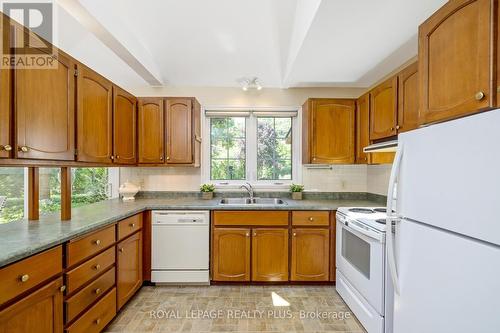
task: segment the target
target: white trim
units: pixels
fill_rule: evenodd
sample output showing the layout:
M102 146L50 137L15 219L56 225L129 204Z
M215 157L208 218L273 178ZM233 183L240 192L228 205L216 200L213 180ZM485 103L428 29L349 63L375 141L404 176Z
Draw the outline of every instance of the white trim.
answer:
M120 176L120 168L118 167L109 167L108 170L108 183L110 187L109 196L110 194L109 199L112 199L120 197L119 196Z
M238 107L216 106L202 107L202 137L206 138L202 143L202 157L201 174L203 183L214 183L217 189L238 189L244 182L248 181L256 188L266 190L287 189L291 183L302 183L301 152L301 127L302 107ZM225 111L225 113L236 112L246 111L261 112L271 112L275 113L282 112L288 112L288 117L292 117L292 180L284 180L262 181L256 180L256 168L250 166L250 161L256 161L256 127L255 114L246 119L246 140L247 144L246 157L246 180L211 181L210 176L210 124L209 117L204 116L207 111ZM291 116L292 111L297 117Z

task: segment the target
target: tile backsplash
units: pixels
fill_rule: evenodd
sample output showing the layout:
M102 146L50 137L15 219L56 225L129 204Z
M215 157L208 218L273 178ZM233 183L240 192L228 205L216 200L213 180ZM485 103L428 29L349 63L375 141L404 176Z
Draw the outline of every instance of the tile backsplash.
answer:
M302 181L307 191L330 192L365 192L386 195L391 165L334 165L327 169L310 169L306 167L302 167ZM143 191L198 191L200 183L202 182L201 171L199 168L176 167L166 168L144 168L120 168L120 183L128 181L140 186Z

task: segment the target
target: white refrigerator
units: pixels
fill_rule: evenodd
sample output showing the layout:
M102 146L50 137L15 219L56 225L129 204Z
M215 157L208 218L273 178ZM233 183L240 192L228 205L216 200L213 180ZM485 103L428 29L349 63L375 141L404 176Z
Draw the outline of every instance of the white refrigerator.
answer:
M495 110L419 129L398 136L398 150L392 170L388 193L388 212L392 207L396 211L388 218L395 221L395 238L387 237L387 257L391 279L394 284L393 333L432 332L446 333L475 332L500 332L500 110Z

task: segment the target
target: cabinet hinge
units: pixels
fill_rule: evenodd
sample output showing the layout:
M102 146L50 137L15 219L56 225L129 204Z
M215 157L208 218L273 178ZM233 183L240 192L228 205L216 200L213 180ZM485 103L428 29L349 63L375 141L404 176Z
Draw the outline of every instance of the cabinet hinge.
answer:
M78 69L75 69L74 71L74 75L75 77L79 75L79 73Z

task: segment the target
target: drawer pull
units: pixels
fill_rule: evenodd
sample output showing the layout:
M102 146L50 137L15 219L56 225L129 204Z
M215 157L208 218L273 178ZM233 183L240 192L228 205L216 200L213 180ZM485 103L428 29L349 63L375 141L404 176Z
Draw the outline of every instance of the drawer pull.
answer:
M66 285L63 285L59 288L60 292L64 292L66 289Z
M297 234L294 232L293 235L295 238Z
M123 247L119 249L119 252L122 253L124 252L124 248Z
M95 246L96 245L100 245L101 244L101 240L98 239L94 241Z
M130 227L134 228L135 227L135 223L133 223L129 224Z
M99 288L98 288L94 290L94 292L97 296L98 295L101 293L101 289Z
M309 221L312 221L310 222L314 221L314 218L313 217L309 217Z
M29 151L29 147L26 146L22 146L18 148L18 151L25 153Z
M101 320L102 319L98 318L94 320L94 324L97 325L99 325L101 321Z
M478 101L482 100L485 96L484 92L480 91L475 94L475 99Z
M95 270L98 270L102 267L98 264L97 264L93 266L94 271Z
M20 278L19 278L22 283L23 281L23 283L28 281L30 277L28 274L23 274L25 275L20 276Z

